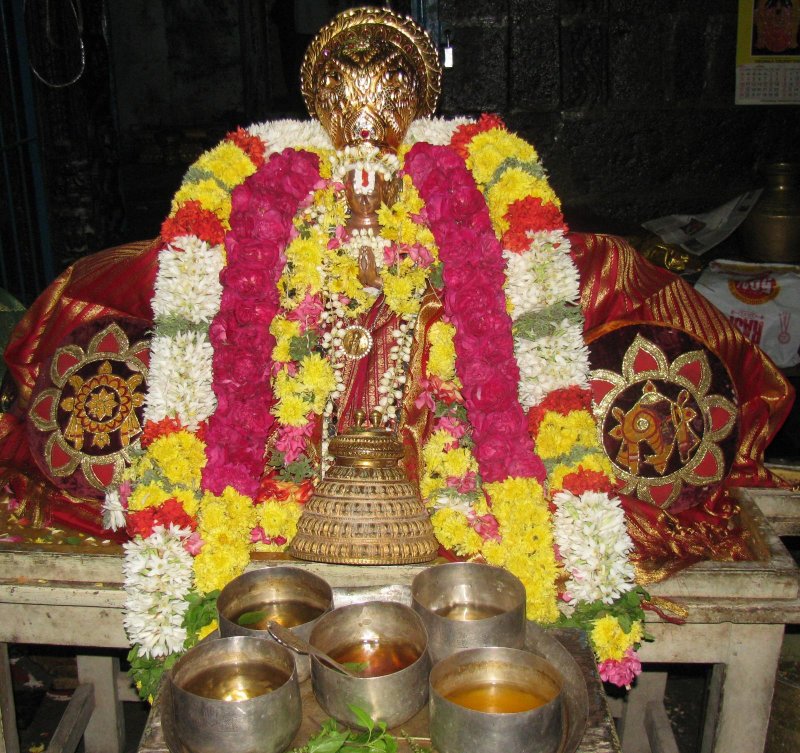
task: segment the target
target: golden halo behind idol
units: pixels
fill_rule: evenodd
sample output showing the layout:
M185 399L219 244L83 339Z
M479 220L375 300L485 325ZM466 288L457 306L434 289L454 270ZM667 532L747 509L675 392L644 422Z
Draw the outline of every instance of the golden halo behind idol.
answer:
M337 149L366 141L396 151L413 119L433 115L441 89L441 67L436 48L425 30L412 20L386 9L362 7L340 13L318 33L307 50L301 69L301 90L310 115L320 121Z

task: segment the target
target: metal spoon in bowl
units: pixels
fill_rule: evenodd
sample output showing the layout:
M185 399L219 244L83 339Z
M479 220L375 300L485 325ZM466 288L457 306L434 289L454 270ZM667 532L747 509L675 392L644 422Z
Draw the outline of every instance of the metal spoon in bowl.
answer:
M358 675L326 654L275 621L268 621L268 631L277 642L298 653L316 656L321 661L342 673L351 677L358 677Z

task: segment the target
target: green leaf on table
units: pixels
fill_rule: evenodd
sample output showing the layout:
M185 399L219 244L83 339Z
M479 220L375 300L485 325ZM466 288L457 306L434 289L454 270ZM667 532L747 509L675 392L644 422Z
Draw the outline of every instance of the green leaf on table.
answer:
M353 715L355 716L359 725L366 728L369 733L371 733L375 725L374 721L366 711L357 706L352 704L348 704L348 707Z

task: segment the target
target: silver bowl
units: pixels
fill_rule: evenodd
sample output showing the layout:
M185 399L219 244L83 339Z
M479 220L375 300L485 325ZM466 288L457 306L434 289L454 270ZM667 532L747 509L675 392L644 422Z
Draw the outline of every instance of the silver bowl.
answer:
M333 596L331 587L325 580L303 569L287 566L276 566L263 568L244 573L227 584L218 596L217 606L220 635L224 637L239 635L274 640L267 629L267 623L272 619L285 627L307 641L314 626L321 615L331 610L333 605ZM298 671L298 678L301 683L310 676L310 662L307 656L295 655ZM243 614L255 619L259 614L264 615L250 624L238 624Z
M396 727L414 716L428 700L428 676L430 669L426 631L419 616L407 606L395 602L373 601L338 608L322 616L311 633L310 643L344 664L362 665L354 668L365 676L347 676L312 657L312 687L319 705L333 718L351 727L360 727L358 717L350 710L350 705L358 706L375 720L385 722L389 728Z
M501 568L479 563L462 562L437 565L422 571L414 579L411 586L412 606L422 619L429 636L429 651L433 664L460 650L485 646L499 646L520 649L525 643L526 605L526 593L524 585L516 576Z
M243 636L205 640L189 650L172 668L168 676L176 736L187 753L218 753L222 751L236 751L240 753L280 753L288 747L300 727L302 717L301 700L296 668L290 651L277 643Z
M430 675L430 736L433 747L440 753L473 753L479 740L481 750L502 751L506 753L556 753L562 741L562 678L553 666L543 658L524 650L494 647L467 650L456 653L436 664Z

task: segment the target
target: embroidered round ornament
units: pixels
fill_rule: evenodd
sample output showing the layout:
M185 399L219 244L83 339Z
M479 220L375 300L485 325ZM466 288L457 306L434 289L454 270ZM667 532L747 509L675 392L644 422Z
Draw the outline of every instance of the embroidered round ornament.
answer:
M129 450L137 444L142 430L144 397L146 393L149 346L145 339L146 325L130 320L102 319L74 330L67 344L61 345L43 366L36 384L30 410L28 435L33 454L43 473L57 486L77 496L101 498L108 486L119 482L121 473L129 459Z
M602 335L590 344L591 380L600 441L618 477L624 484L623 493L631 494L643 501L674 513L699 505L725 480L733 461L738 437L736 396L727 370L719 358L688 334L670 327L643 324L625 326Z

